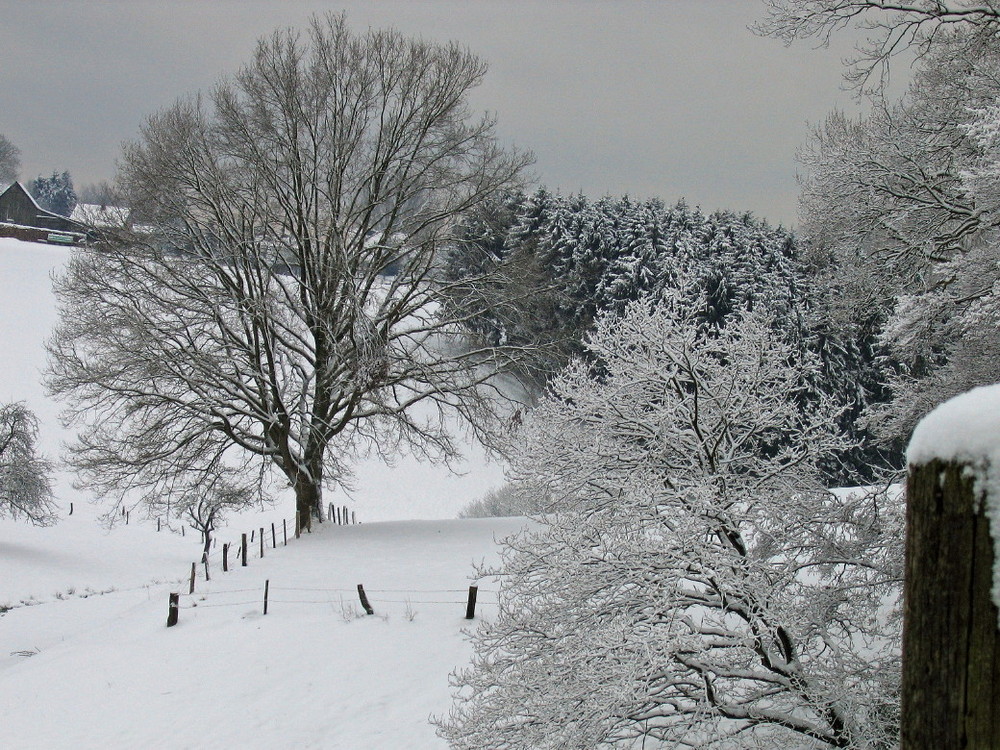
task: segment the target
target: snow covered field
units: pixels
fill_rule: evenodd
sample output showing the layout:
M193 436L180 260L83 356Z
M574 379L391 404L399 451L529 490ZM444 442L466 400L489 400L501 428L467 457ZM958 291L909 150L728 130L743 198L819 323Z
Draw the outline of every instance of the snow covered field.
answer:
M491 519L378 523L344 527L325 525L322 530L266 552L262 561L252 552L249 567L215 573L211 582L197 580L195 596L182 595L179 626L166 629L168 591L188 588L186 583L128 587L98 596L65 598L13 609L0 618L0 694L5 748L267 748L443 748L426 719L449 710L448 673L468 660L470 651L463 637L465 602L472 561L493 558L495 535L514 532L524 521ZM477 613L485 617L495 610L495 584L484 582ZM356 585L363 582L376 615L364 616L356 594ZM185 568L180 549L173 566L164 565L164 573L183 576ZM261 614L265 579L270 581L268 615ZM107 546L115 547L120 531L114 531Z
M280 521L291 514L291 499L272 510L233 518L211 558L212 581L206 582L200 566L194 596L186 595L190 565L200 554L197 536L157 532L155 523L135 518L108 531L96 519L102 510L60 473L55 486L62 519L56 527L42 529L0 520L0 610L11 608L0 616L0 741L5 748L217 748L221 747L442 748L427 718L447 711L451 700L446 676L470 656L463 634L466 595L475 562L495 559L495 539L522 527L524 519L443 520L499 482L503 471L472 450L463 477L404 458L392 469L372 460L359 467L354 496L331 495L328 500L354 508L363 525L340 527L328 524L283 546ZM0 371L0 402L23 400L39 417L41 450L54 459L65 434L39 380L46 359L42 345L56 319L49 275L67 257L64 249L0 238L0 335L5 360ZM255 541L248 566L221 573L221 545L262 526L268 529L264 560ZM182 591L179 626L165 628L168 592ZM482 582L478 613L487 617L495 607L495 583ZM359 582L368 593L376 615L364 616L356 596ZM262 615L264 581L270 581L269 614ZM277 525L278 549L271 549L270 523Z

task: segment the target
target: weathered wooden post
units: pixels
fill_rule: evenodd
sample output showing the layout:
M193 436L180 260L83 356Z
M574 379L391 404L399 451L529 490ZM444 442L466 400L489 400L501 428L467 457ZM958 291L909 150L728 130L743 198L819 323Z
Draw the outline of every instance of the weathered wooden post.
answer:
M246 533L241 533L241 567L247 567L247 537Z
M172 627L176 625L178 621L179 607L179 593L169 593L168 610L167 627Z
M197 564L196 562L192 562L191 566L191 570L189 586L189 594L193 594L195 587L195 583Z
M276 549L276 533L275 522L271 522L272 549Z
M264 558L265 543L264 534L265 530L262 526L260 529L259 542L259 554L260 558Z
M469 587L466 614L465 618L470 620L475 618L475 613L478 591L478 587L474 585Z
M362 584L358 584L357 589L359 596L360 602L367 615L373 615L374 613L373 609L370 604Z
M265 579L265 583L263 601L263 615L268 615L269 586L269 579Z
M1000 748L1000 633L994 587L995 542L1000 534L1000 385L977 389L944 403L924 418L915 430L908 451L906 558L905 570L901 739L904 750L935 750L939 748ZM991 536L991 513L995 530Z
M283 519L282 524L283 522L283 546L287 546L288 539L287 528L287 519Z
M224 542L223 549L223 572L228 572L228 560L229 544Z

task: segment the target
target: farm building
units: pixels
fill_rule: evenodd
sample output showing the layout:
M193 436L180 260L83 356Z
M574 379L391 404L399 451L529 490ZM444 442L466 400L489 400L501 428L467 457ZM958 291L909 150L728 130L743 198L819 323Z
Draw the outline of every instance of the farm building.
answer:
M79 244L85 241L87 236L87 227L83 224L40 207L33 198L19 182L15 182L0 194L0 236L8 236L24 240L57 244Z

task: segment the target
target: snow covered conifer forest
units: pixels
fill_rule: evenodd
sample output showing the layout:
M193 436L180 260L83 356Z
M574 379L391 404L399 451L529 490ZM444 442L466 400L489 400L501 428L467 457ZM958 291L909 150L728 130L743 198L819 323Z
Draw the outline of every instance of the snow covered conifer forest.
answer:
M275 660L277 676L310 711L293 719L301 746L365 742L314 708L343 687L342 644L406 643L391 659L420 651L393 687L364 682L362 725L395 699L422 728L377 735L422 748L782 748L888 750L898 746L904 527L903 448L915 423L937 404L972 387L1000 380L1000 6L992 2L920 0L891 9L877 0L766 0L758 33L790 42L826 39L857 23L865 40L846 77L866 106L861 116L834 112L810 130L801 149L801 220L794 231L739 210L704 211L684 201L567 194L530 184L530 154L500 144L492 116L474 114L469 97L487 70L466 48L409 39L396 31L353 32L343 14L317 17L304 34L287 30L262 39L247 65L213 89L153 114L125 152L113 194L128 202L134 217L58 257L54 286L61 319L46 344L48 395L62 400L72 441L66 464L44 456L52 417L16 400L0 409L0 518L46 527L66 511L66 466L104 508L193 528L206 577L203 598L189 600L177 637L227 639L231 622L215 612L207 574L214 544L248 513L288 501L305 529L324 520L325 493L355 491L402 459L452 466L466 442L502 464L505 478L448 527L321 528L283 561L265 563L262 525L259 564L325 599L280 598L266 623L241 599L240 639L267 633L275 649L302 623L315 642ZM424 593L451 596L469 580L495 586L462 647L459 616L420 616L409 600L393 599L392 575L414 589L422 573L399 549L431 568ZM313 562L353 572L353 561L381 581L380 625L340 602L340 622L327 643L334 601ZM57 628L46 635L55 657L19 644L11 671L42 685L59 666ZM30 596L0 610L19 637L37 630ZM16 176L22 152L0 134L0 180ZM901 95L890 94L889 74L903 54L912 66L912 82ZM157 644L158 633L130 619L135 639ZM302 615L290 605L322 605L324 616ZM372 647L377 671L398 667ZM451 559L432 552L435 534ZM434 661L434 677L413 677ZM210 713L227 715L223 696Z

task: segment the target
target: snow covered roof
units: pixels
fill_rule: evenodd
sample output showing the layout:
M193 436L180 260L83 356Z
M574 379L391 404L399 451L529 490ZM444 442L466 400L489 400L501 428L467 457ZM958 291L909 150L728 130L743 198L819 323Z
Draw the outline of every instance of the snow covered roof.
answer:
M69 217L73 220L92 227L121 227L127 225L129 210L123 207L78 203Z

